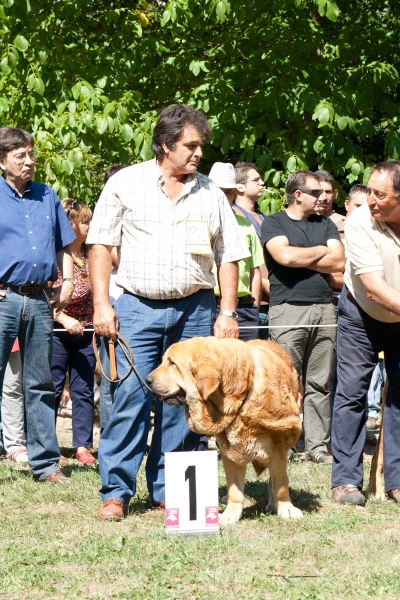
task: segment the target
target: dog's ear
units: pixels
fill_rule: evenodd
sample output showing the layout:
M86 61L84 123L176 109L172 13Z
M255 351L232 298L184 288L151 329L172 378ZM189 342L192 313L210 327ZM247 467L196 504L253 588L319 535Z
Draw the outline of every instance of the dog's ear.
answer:
M191 363L191 371L197 388L202 398L206 400L218 389L221 379L220 374L216 368L209 362L203 362L199 363Z

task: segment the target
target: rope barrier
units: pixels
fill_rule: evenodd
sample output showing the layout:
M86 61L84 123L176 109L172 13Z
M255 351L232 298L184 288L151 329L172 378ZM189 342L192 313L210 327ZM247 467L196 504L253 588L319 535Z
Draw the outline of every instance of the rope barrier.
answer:
M275 326L271 325L253 326L239 326L239 330L248 329L299 329L328 328L337 328L337 324L321 324L317 325L285 325ZM94 328L84 328L83 332L95 332ZM63 333L67 330L63 329L53 329L53 332Z

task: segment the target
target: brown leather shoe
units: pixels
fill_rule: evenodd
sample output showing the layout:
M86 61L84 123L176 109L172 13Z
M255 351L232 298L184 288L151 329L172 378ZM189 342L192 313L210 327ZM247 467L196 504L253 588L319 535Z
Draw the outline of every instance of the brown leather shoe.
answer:
M399 503L400 503L400 489L396 488L397 489L393 489L387 492L389 498L393 500L394 502Z
M153 509L158 509L165 510L165 501L161 501L160 503L153 503L152 506Z
M61 470L56 470L47 475L44 479L40 480L42 482L55 483L64 484L62 485L70 484L70 479L63 474Z
M345 484L332 488L332 492L333 500L341 504L348 504L352 505L365 506L365 497L361 492L358 487L352 484Z
M128 510L128 506L124 505L120 500L111 498L104 501L102 506L98 512L96 516L101 519L119 521L123 519L126 515Z

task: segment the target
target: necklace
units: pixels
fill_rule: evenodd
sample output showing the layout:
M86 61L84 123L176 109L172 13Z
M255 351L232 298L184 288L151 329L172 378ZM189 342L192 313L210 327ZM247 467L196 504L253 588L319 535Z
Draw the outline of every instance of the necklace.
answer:
M73 257L74 264L77 266L80 272L82 279L87 279L88 276L86 267L86 263L84 258L80 260L76 257Z

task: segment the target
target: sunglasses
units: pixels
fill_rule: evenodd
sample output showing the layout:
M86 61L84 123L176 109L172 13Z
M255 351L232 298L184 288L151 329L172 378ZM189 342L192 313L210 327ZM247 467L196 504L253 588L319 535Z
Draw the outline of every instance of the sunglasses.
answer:
M303 192L316 198L319 198L324 192L323 190L319 189L311 189L303 188L305 189L299 188L299 191Z
M68 218L72 210L75 210L80 211L81 207L81 205L78 201L74 200L71 205L66 214Z

